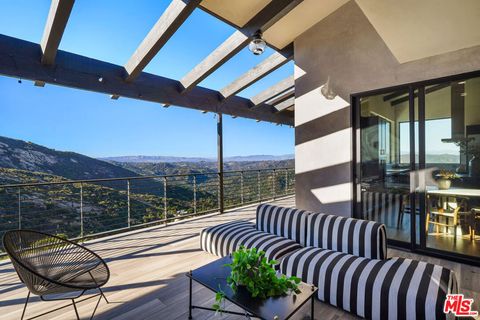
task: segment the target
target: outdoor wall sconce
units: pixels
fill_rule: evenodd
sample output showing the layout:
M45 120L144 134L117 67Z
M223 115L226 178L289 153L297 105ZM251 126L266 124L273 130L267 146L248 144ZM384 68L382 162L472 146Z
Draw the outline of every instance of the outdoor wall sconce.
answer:
M266 47L266 43L262 38L262 34L260 30L254 34L253 38L249 44L249 50L255 55L260 55L265 51Z
M321 89L321 92L324 97L329 100L333 100L337 95L333 90L330 83L330 77L328 77L326 82Z

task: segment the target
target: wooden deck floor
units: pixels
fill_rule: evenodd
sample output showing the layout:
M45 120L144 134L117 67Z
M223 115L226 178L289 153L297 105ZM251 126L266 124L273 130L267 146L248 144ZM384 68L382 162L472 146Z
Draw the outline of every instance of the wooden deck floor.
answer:
M111 279L104 289L111 304L101 302L94 319L158 319L162 320L179 319L187 319L188 303L188 281L185 273L218 258L199 249L199 231L205 227L239 219L254 219L256 204L227 212L221 215L216 214L192 219L164 227L153 227L91 241L86 244L106 259L111 271ZM19 280L9 260L0 261L0 320L20 319L28 290ZM474 309L479 310L480 292L480 268L391 249L388 256L403 256L443 265L455 271L462 292L475 300ZM29 318L60 306L67 306L63 309L37 319L75 319L73 308L66 302L42 302L35 296L28 305L26 317ZM316 300L315 311L315 319L356 319L352 315L320 302ZM213 303L213 294L207 289L194 284L194 303L209 306ZM88 319L96 303L96 299L88 299L78 303L80 315L84 319ZM194 310L194 319L243 319L237 316L216 316L211 312ZM279 205L294 206L294 196L272 202ZM309 319L309 305L307 304L294 319Z
M94 319L187 319L188 303L188 281L185 273L218 258L199 249L199 231L206 227L237 219L254 219L256 206L252 205L220 215L216 214L193 219L164 227L154 227L91 241L86 245L107 260L111 273L111 279L103 289L111 303L101 302ZM4 320L20 318L27 293L27 289L18 279L9 261L1 261L0 266L0 318ZM35 296L28 305L26 316L28 318L63 305L68 305L67 301L57 302L43 302ZM354 319L354 317L337 309L316 301L316 319ZM214 296L210 291L194 284L194 303L211 306ZM39 318L37 319L75 319L72 305ZM82 319L88 319L96 303L96 299L88 299L78 303L79 311ZM194 319L221 318L213 313L194 309ZM278 205L294 206L294 197L274 201ZM307 304L304 310L300 310L296 319L308 319L309 308ZM239 319L243 317L225 315L220 319Z

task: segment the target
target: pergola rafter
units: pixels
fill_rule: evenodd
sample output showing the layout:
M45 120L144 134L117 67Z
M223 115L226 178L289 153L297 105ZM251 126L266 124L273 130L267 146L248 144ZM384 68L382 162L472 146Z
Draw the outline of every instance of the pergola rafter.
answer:
M275 52L267 58L245 73L239 77L220 91L223 98L226 99L236 94L269 74L285 64L293 58L293 45L289 45L284 49L279 52Z
M155 56L196 8L202 0L172 0L172 1L165 11L125 65L126 75L126 81L133 81L143 70L146 66Z
M253 105L253 108L259 107L266 103L267 101L288 90L294 87L294 79L293 75L288 77L274 85L261 92L255 96L250 99Z
M258 30L262 31L266 30L291 10L303 0L277 0L271 2L256 15L246 23L244 27L236 31L214 51L196 66L180 80L182 86L181 91L184 92L188 91L206 78L232 57L244 48Z
M55 59L60 43L62 37L75 1L76 0L52 0L46 24L41 42L42 55L41 62L46 65L51 65L55 63Z
M295 94L295 88L293 87L289 89L274 97L266 102L266 104L273 105L275 105L288 99L289 98L293 97Z
M237 53L246 46L250 39L240 31L237 30L208 56L181 79L180 82L182 86L181 91L186 92L194 87L206 78Z
M295 105L294 104L295 97L293 96L285 100L284 101L274 105L274 108L276 108L278 113L284 111L289 108Z

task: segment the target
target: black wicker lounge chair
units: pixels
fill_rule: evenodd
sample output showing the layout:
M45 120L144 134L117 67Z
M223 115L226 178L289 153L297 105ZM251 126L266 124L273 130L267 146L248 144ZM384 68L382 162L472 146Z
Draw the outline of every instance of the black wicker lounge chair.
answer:
M89 289L99 289L99 297L90 319L92 319L102 297L108 302L101 288L109 279L110 273L107 265L99 256L90 250L74 242L44 233L30 230L13 230L5 233L3 239L3 243L5 250L9 256L20 279L27 287L29 291L22 314L23 319L31 293L39 296L43 301L64 300L71 300L78 320L80 319L74 299L81 297ZM47 312L48 313L60 309L60 308Z

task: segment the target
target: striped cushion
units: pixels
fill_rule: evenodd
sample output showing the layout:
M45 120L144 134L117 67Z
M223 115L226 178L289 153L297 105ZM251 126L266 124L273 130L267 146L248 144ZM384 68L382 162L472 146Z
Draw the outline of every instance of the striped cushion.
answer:
M267 204L262 204L257 207L257 218L256 223L257 229L293 240L298 243L304 245L305 243L306 217L309 213L304 210L275 206Z
M208 252L218 256L225 256L232 252L227 249L230 239L233 235L237 234L241 234L249 230L254 230L255 226L253 223L245 221L235 221L210 227L205 229L201 231L200 238L200 245L201 249Z
M307 233L306 246L310 246L342 252L373 259L383 259L387 258L386 230L384 225L376 222L323 214L315 213L307 216Z
M287 256L281 261L280 271L288 276L294 275L301 278L304 282L313 284L319 288L318 295L319 299L362 317L370 319L445 319L443 312L443 304L447 294L457 292L457 286L453 272L443 267L414 260L399 258L394 258L386 260L375 260L320 248L306 247Z
M201 243L201 247L203 250L218 256L226 256L238 249L242 245L248 248L254 247L258 249L266 252L267 259L272 260L272 259L280 261L283 256L301 248L301 246L292 240L256 230L253 224L242 222L236 222L219 225L202 230L200 239Z
M265 255L268 260L275 260L280 261L284 256L302 248L299 244L292 240L257 230L251 230L246 234L235 236L231 247L233 252L241 246L245 246L247 248L256 248L259 250L265 251L266 255Z

